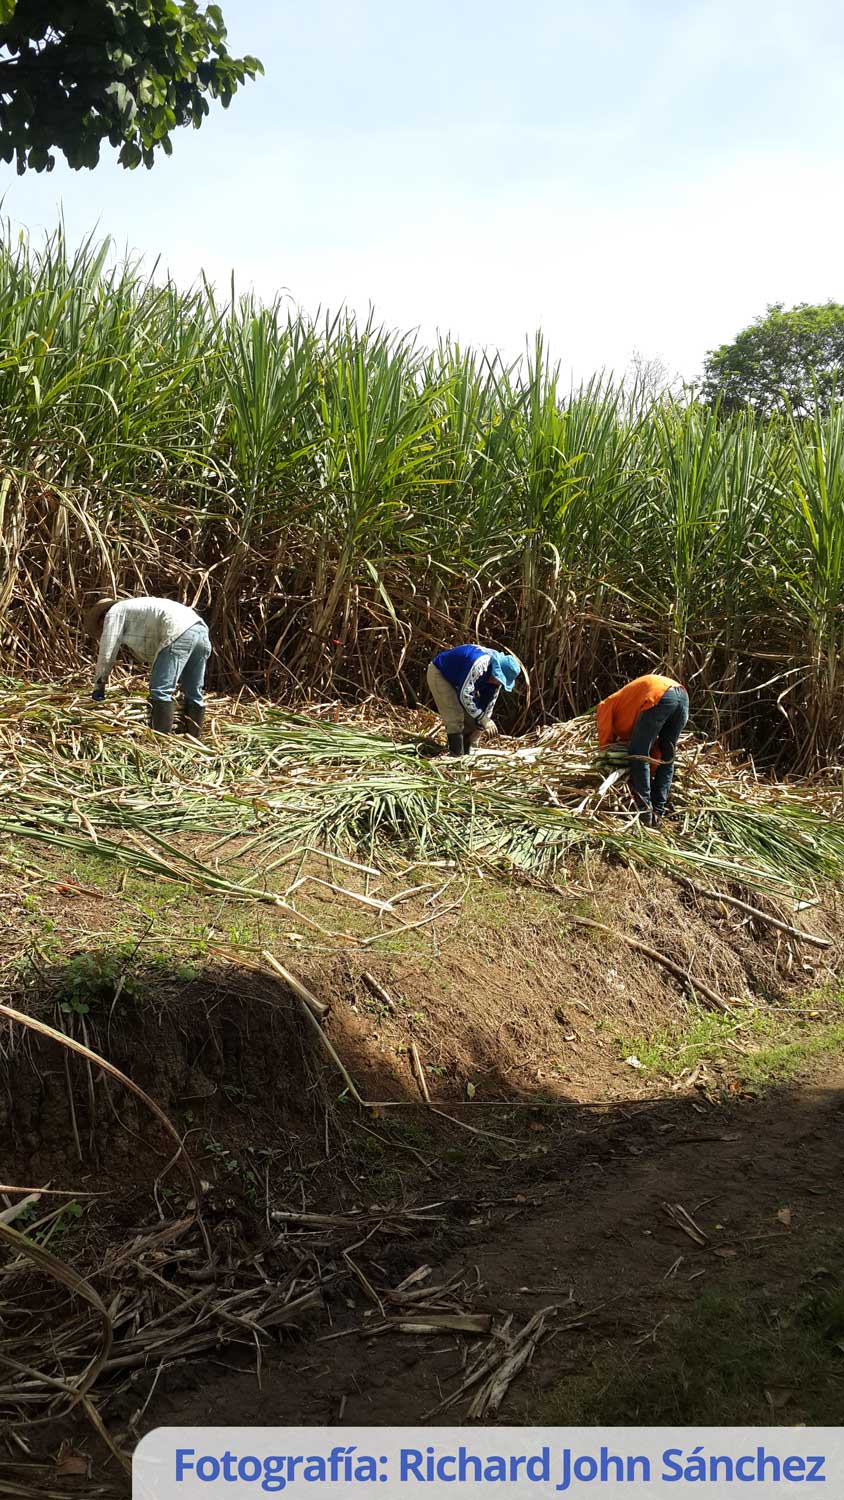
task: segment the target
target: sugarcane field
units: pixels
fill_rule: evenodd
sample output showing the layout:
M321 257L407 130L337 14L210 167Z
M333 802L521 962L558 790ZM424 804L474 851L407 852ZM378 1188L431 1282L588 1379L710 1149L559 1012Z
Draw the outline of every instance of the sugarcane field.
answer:
M349 314L311 321L284 302L179 287L93 237L75 245L62 229L37 245L7 226L0 247L0 1123L0 1494L126 1495L132 1450L152 1428L195 1424L834 1424L844 1401L844 1269L840 1177L844 1084L844 423L840 404L813 415L735 413L602 377L570 390L540 338L514 367L445 339L437 347Z

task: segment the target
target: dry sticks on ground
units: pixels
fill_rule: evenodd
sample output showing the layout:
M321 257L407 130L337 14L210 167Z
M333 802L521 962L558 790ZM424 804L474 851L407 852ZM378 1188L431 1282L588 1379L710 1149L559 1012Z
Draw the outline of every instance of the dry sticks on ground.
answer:
M575 913L564 912L564 920L573 925L596 930L642 954L666 969L695 997L699 994L708 1000L716 1009L728 1014L734 1014L733 1008L707 983L684 969L667 956L621 929ZM567 892L551 884L550 889L563 898L567 898Z
M798 942L826 950L832 946L831 940L809 933L732 895L713 890L708 890L690 879L683 882L697 895L705 899L716 901L733 907L761 923L781 932Z
M209 1253L209 1237L198 1225L183 1220L160 1224L136 1236L82 1274L20 1235L10 1243L13 1254L0 1269L0 1305L3 1310L3 1337L0 1346L0 1412L8 1422L55 1419L86 1394L99 1405L116 1391L134 1389L134 1372L147 1371L152 1381L167 1366L223 1345L239 1346L260 1365L262 1349L275 1329L301 1322L323 1303L324 1291L338 1272L334 1262L319 1264L311 1250L305 1255L282 1234L261 1248L233 1247L225 1234L211 1233L214 1252ZM33 1273L33 1264L60 1281L78 1301L70 1308L59 1298L45 1296L43 1284ZM90 1304L98 1318L83 1311L79 1298ZM132 1447L137 1437L130 1430L123 1438Z

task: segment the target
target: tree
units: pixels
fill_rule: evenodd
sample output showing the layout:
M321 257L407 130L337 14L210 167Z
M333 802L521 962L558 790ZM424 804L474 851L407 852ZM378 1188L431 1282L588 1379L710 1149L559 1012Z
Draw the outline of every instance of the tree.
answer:
M703 395L712 403L720 399L722 410L733 411L749 404L765 415L788 405L797 416L828 410L840 386L843 395L844 385L840 378L844 364L844 306L831 301L821 305L800 304L786 311L781 303L769 306L766 313L738 334L732 342L708 353L704 368Z
M227 107L238 87L264 70L254 57L235 58L227 52L224 18L217 4L203 9L193 0L21 0L0 0L0 160L17 162L17 172L51 170L55 164L54 147L62 151L72 169L96 167L103 139L118 150L123 167L153 166L158 150L172 154L171 131L189 123L198 129L209 112L209 96Z
M678 374L671 375L670 368L660 356L647 357L639 349L634 349L628 367L627 378L638 403L644 406L657 403L663 398L676 399L682 389L682 380Z

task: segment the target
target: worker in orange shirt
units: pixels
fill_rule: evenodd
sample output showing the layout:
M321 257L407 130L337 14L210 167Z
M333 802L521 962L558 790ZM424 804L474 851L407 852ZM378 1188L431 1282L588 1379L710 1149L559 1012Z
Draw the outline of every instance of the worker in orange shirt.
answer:
M631 788L644 826L658 827L664 814L673 776L676 745L689 717L689 700L686 688L672 678L648 673L630 682L600 703L597 709L598 740L601 747L620 742L626 744L628 751ZM651 760L657 760L658 764L651 779Z

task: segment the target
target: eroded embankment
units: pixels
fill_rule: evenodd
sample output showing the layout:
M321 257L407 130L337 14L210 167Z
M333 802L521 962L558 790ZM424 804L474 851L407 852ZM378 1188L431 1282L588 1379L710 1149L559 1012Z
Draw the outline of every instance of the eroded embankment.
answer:
M835 1015L834 981L843 956L833 899L799 916L807 941L791 937L773 923L784 921L770 902L757 901L765 917L698 896L680 883L656 877L645 884L629 872L596 863L585 882L558 895L480 881L441 953L300 957L295 970L329 1011L323 1027L367 1101L420 1104L420 1067L433 1102L472 1113L489 1101L597 1101L634 1096L646 1086L626 1059L634 1041L681 1038L702 1021L727 1015L734 1049L789 1036L790 1017L805 1012L806 1024ZM12 1002L76 1038L121 1068L165 1109L202 1154L204 1136L226 1147L244 1136L282 1161L285 1150L323 1132L324 1105L345 1090L296 997L278 979L231 964L145 962L103 946L28 975L11 996ZM141 1185L157 1174L157 1152L172 1154L147 1106L89 1064L9 1022L0 1113L13 1167L29 1181L78 1169L122 1172L127 1161ZM715 1030L710 1043L711 1082L736 1071Z
M74 1382L92 1375L95 1407L123 1452L165 1412L204 1421L208 1384L229 1367L247 1421L256 1338L273 1380L285 1380L288 1420L327 1419L326 1391L303 1376L300 1401L291 1395L289 1359L308 1368L318 1347L331 1349L319 1370L351 1372L342 1392L354 1406L370 1369L372 1388L406 1386L407 1413L425 1415L396 1362L429 1397L437 1367L424 1362L446 1340L452 1362L461 1340L494 1339L505 1312L529 1311L530 1299L508 1304L503 1280L540 1288L570 1274L553 1251L572 1215L582 1217L580 1239L604 1265L593 1292L606 1302L613 1265L600 1237L619 1233L576 1196L640 1155L657 1162L650 1192L668 1193L661 1164L665 1150L706 1151L709 1173L730 1133L727 1091L742 1085L752 1060L835 1027L841 947L834 900L799 914L808 942L760 918L660 877L648 881L598 860L561 894L477 878L439 951L300 956L295 972L329 1011L323 1030L370 1108L358 1108L297 996L275 977L221 961L147 961L104 946L22 972L12 1002L110 1061L160 1105L204 1183L202 1217L196 1221L194 1189L165 1126L144 1102L90 1058L71 1056L55 1041L9 1020L4 1035L0 1105L5 1181L72 1195L33 1201L17 1221L109 1310L107 1340L79 1281L74 1298L54 1291L55 1266L9 1261L2 1273L11 1356L67 1389L19 1376L2 1397L7 1421L55 1412L43 1442L87 1432L78 1411L62 1419ZM436 1332L410 1353L394 1323L411 1309ZM468 1264L482 1243L497 1284L492 1299ZM357 1341L344 1364L342 1345L313 1343L333 1330ZM385 1415L376 1398L359 1411L365 1421ZM724 1012L702 997L701 982L729 1008ZM541 1281L536 1248L554 1272ZM684 1204L691 1190L686 1182L671 1189ZM374 1347L366 1342L375 1323L384 1330ZM539 1364L546 1385L556 1370Z

